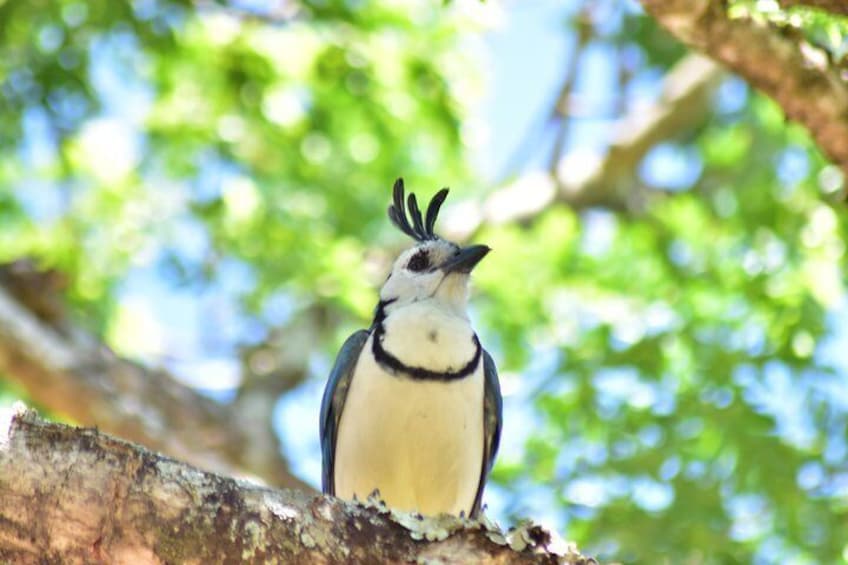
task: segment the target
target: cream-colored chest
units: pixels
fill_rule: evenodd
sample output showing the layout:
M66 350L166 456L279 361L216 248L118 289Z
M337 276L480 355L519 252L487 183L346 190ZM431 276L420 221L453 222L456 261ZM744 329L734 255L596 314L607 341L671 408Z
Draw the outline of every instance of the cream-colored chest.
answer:
M344 498L365 498L376 488L391 507L427 514L470 512L479 483L483 457L483 371L481 363L465 378L448 381L416 380L387 372L371 355L373 334L366 343L358 362L341 417L336 445L335 480L336 494ZM475 354L473 331L467 321L424 308L390 315L385 326L384 348L405 364L436 371L455 370L468 364Z

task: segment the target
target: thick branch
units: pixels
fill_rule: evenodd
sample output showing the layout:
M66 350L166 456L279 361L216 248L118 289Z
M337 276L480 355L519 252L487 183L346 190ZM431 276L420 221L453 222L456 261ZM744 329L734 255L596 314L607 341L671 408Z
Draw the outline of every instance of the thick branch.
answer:
M552 536L537 526L521 527L516 534L505 534L492 526L451 517L423 519L387 511L384 506L348 504L336 499L291 490L277 491L204 472L91 429L80 429L41 421L34 412L18 409L6 427L0 428L0 561L17 563L56 562L159 563L375 563L422 562L461 563L589 563L570 548L566 558L547 549Z
M92 337L72 327L61 333L25 308L0 285L0 372L21 385L35 402L85 425L95 426L119 436L191 462L203 468L230 474L253 474L274 485L295 488L309 488L290 473L276 443L265 434L253 434L237 425L238 417L226 407L204 398L161 371L154 371L119 358Z
M744 18L729 19L723 2L708 0L641 0L643 7L682 42L705 52L739 74L754 86L777 101L788 117L801 123L807 128L825 154L848 173L848 77L841 77L839 69L832 66L825 53L807 44L804 40L770 25Z

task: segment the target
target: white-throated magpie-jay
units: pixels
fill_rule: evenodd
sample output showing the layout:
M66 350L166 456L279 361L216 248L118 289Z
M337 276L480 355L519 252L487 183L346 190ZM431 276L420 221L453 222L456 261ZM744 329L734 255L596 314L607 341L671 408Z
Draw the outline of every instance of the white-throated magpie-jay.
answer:
M466 312L470 272L490 249L482 244L463 248L434 234L434 223L449 189L442 189L432 199L423 218L414 193L405 202L403 180L397 179L388 216L397 227L418 243L398 256L381 291L372 326L349 336L338 355L324 391L320 416L320 434L323 463L322 486L325 493L348 499L368 497L376 488L389 507L430 515L444 513L479 515L483 491L499 445L502 417L502 403L496 367L490 355L482 348Z

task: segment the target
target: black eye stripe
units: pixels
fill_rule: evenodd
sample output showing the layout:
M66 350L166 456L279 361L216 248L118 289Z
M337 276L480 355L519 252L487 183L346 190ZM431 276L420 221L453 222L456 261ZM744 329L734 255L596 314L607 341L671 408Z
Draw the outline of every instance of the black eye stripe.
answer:
M420 250L411 257L407 264L407 269L417 272L423 271L424 269L428 268L430 264L428 254L424 249Z

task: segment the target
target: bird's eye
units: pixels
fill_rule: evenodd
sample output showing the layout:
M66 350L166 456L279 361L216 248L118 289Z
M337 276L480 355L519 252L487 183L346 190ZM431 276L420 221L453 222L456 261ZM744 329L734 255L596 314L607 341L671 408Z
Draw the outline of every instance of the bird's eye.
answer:
M429 267L429 259L428 254L423 250L419 250L416 254L412 256L407 264L407 269L417 272L423 271Z

